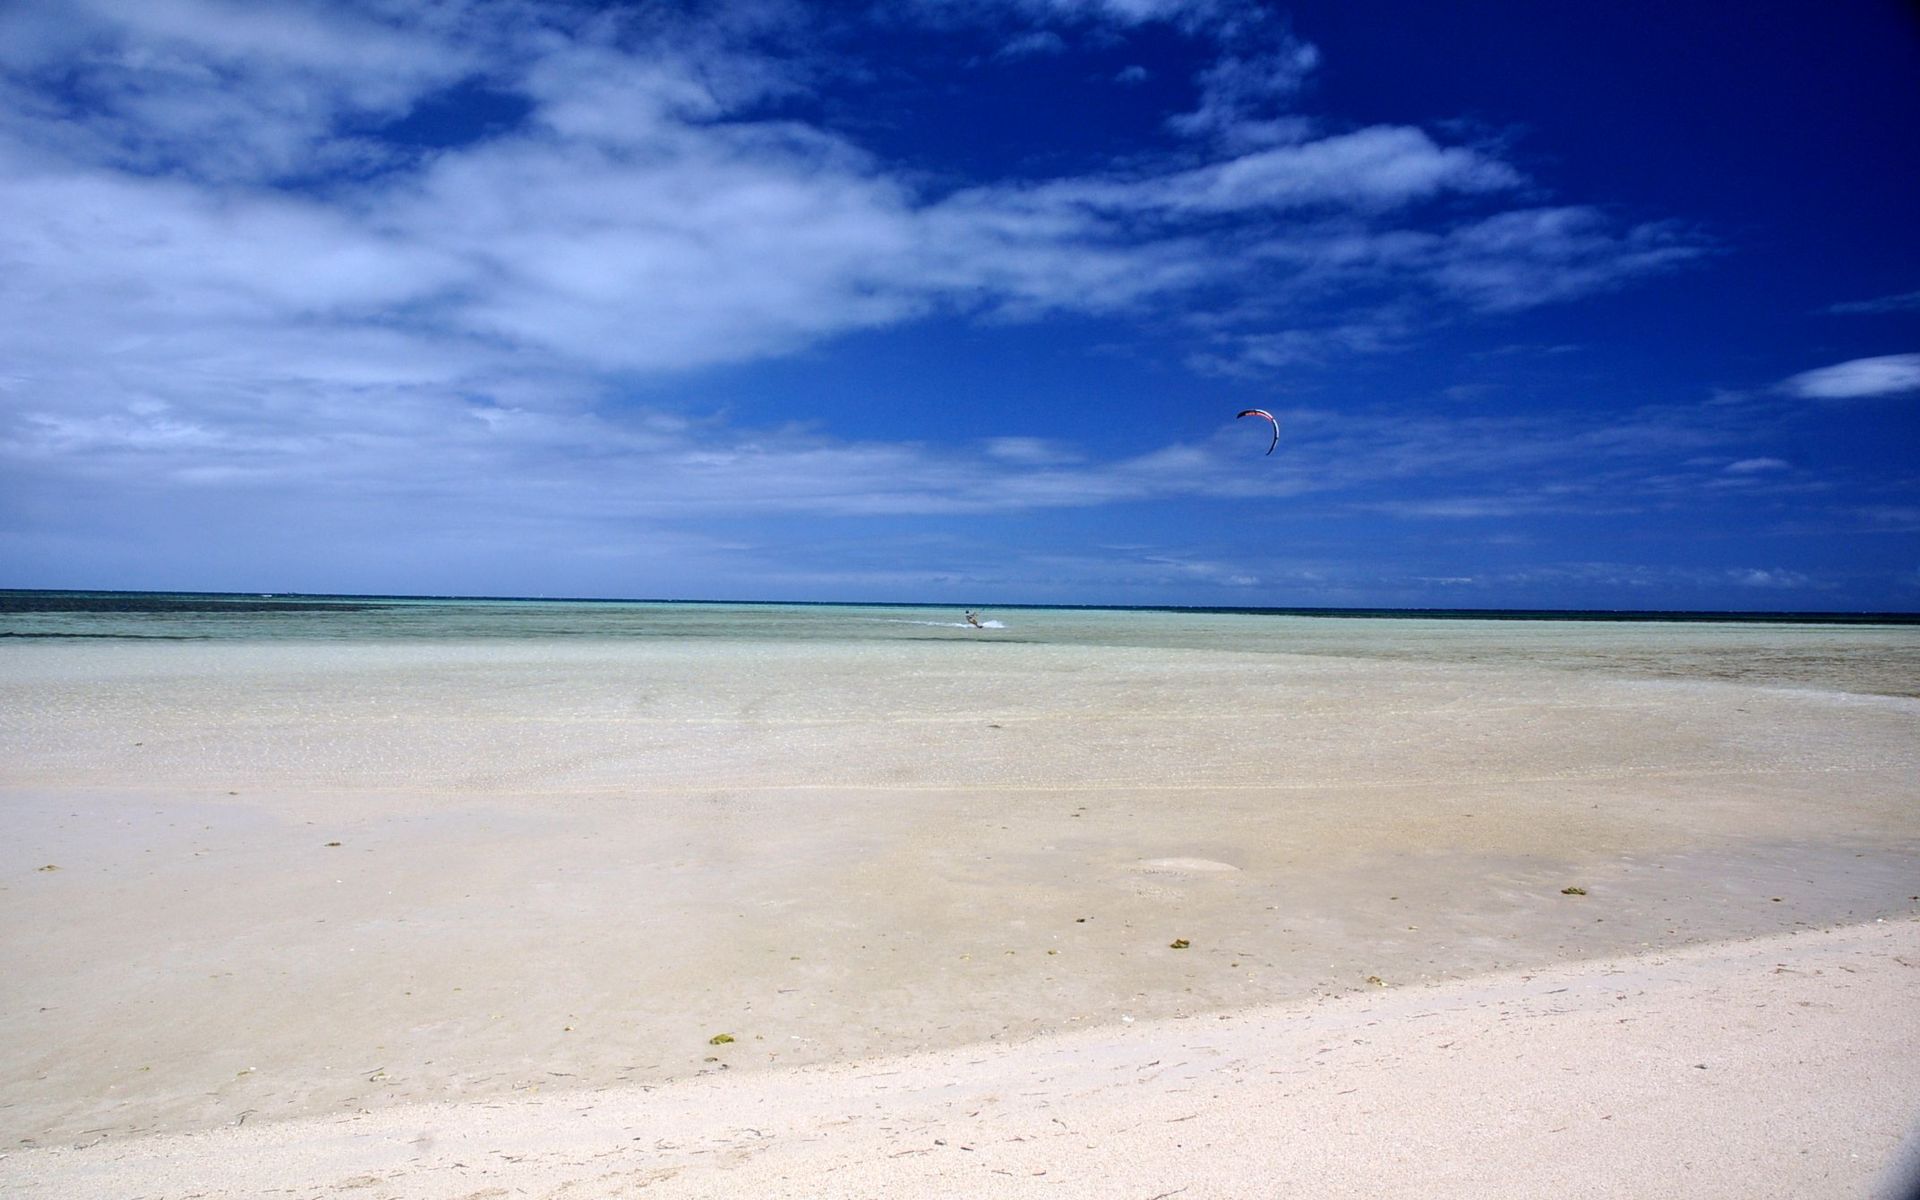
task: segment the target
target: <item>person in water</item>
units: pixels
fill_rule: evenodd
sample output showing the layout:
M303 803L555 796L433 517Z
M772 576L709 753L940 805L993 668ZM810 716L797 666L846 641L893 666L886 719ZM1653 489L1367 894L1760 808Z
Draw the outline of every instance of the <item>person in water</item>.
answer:
M974 611L969 610L965 614L965 619L968 624L975 628L984 628Z

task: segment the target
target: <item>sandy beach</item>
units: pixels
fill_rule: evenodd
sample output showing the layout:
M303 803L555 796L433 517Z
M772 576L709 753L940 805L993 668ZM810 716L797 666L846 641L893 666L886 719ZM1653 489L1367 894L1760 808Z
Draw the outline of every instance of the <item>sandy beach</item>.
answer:
M1541 654L1271 653L975 639L841 644L530 641L15 643L0 647L0 908L0 1185L21 1195L618 1195L899 1195L1228 1196L1253 1194L1658 1195L1866 1195L1919 1113L1920 703L1895 686L1920 634L1812 652L1781 626L1748 681L1695 632L1575 631Z
M485 1103L403 1105L367 1114L240 1126L17 1153L0 1161L8 1194L37 1197L336 1195L387 1197L857 1197L886 1196L1235 1197L1269 1195L1412 1197L1559 1196L1844 1197L1907 1200L1920 1176L1920 1143L1900 1141L1920 1096L1920 1019L1911 1000L1920 958L1920 922L1909 919L1288 1006L1087 1031L1020 1043L746 1075L704 1075L651 1088L561 1089Z

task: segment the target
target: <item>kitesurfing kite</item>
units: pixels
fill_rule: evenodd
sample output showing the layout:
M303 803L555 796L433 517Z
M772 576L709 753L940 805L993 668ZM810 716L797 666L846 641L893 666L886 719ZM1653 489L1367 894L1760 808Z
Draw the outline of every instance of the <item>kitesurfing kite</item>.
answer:
M1254 416L1264 418L1272 425L1272 439L1267 454L1271 454L1277 445L1279 433L1279 426L1277 420L1269 411L1257 409L1250 409L1239 412L1236 419Z

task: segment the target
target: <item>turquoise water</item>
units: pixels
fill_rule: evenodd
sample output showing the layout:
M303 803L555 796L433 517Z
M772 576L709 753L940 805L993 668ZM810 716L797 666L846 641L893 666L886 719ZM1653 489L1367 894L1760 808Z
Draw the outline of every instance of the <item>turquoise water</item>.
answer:
M1904 696L1920 695L1920 620L1911 615L1579 614L1364 613L1288 610L1247 611L1015 607L981 611L985 629L970 628L954 606L789 604L0 591L0 643L275 641L387 642L617 640L804 643L821 649L879 642L951 643L957 648L1029 645L1105 647L1124 655L1132 651L1201 651L1545 667L1657 678L1706 678Z

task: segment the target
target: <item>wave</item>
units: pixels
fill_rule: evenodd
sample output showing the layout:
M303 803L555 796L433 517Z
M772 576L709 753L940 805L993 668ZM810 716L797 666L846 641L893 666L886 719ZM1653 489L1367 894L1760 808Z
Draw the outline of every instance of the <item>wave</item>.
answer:
M924 627L947 628L961 628L1006 629L1007 625L997 620L985 620L977 626L972 626L963 621L947 621L919 620L899 618L861 618L872 623L904 624Z

